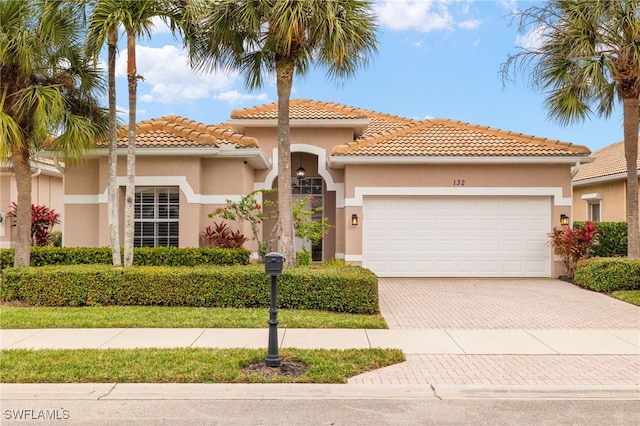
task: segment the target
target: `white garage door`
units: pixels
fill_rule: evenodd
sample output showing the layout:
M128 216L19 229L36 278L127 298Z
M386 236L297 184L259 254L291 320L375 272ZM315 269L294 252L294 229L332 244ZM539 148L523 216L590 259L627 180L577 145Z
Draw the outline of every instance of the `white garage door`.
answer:
M381 196L364 198L363 213L363 265L382 277L549 277L551 250L547 243L550 230L550 198L540 197L434 197Z

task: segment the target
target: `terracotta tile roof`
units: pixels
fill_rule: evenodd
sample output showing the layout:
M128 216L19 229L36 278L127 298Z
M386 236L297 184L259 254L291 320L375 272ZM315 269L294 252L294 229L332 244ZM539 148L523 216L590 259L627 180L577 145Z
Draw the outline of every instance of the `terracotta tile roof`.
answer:
M237 148L258 147L258 140L252 137L248 137L234 131L231 127L224 125L208 125L174 115L162 116L164 117L139 122L136 126L136 147L164 147L168 148L185 147L218 147L224 144L233 144ZM118 132L118 147L127 147L128 126L122 126ZM105 140L97 144L98 147L106 147L109 141Z
M594 159L592 163L585 164L581 166L578 172L573 178L573 182L589 179L619 174L627 172L626 162L624 154L624 142L618 142L603 148L591 154ZM640 162L638 170L640 171ZM640 141L639 148L640 150Z
M463 156L555 156L586 155L590 152L587 147L559 141L535 137L456 121L437 119L430 119L398 131L375 134L361 139L357 139L348 144L335 146L331 155L352 156L430 156L435 157L444 156L448 157Z
M382 134L417 126L420 121L343 105L338 103L317 101L305 99L291 99L290 104L290 120L347 120L360 119L369 121L364 134L360 137L371 136L377 134ZM231 115L231 119L254 119L277 120L277 102L233 111Z

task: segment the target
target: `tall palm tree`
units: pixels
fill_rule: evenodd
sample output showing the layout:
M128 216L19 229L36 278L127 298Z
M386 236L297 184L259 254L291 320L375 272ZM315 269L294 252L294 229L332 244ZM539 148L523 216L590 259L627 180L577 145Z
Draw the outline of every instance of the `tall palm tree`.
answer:
M542 31L543 36L541 46L524 49L508 58L502 69L505 78L513 71L528 71L534 85L547 93L546 104L548 115L564 125L582 121L594 113L600 116L609 117L616 102L622 102L625 157L627 168L627 191L628 257L640 258L640 226L638 210L638 142L640 79L640 0L553 0L542 6L532 6L519 14L521 29L527 29L532 25Z
M108 208L110 239L114 266L120 263L120 253L117 196L117 138L115 78L115 58L119 25L124 26L127 42L127 68L129 115L127 161L127 179L125 199L124 266L128 267L133 265L135 173L135 140L137 93L137 80L142 77L137 74L136 53L136 39L140 37L151 37L155 25L152 18L160 17L167 23L173 32L180 31L180 23L187 18L189 9L186 2L170 0L141 0L137 1L123 0L94 0L89 29L88 50L97 56L106 40L108 47L109 103L110 121L109 144L109 169Z
M295 265L293 230L291 184L289 104L294 74L304 75L313 63L327 68L329 77L340 78L354 75L357 68L368 63L368 55L376 51L376 29L371 2L355 0L210 0L199 22L201 31L197 36L193 58L197 67L207 70L223 67L238 69L244 74L246 86L252 90L262 86L267 73L275 73L278 101L278 194L280 243L287 265Z
M20 1L2 0L0 4L0 103L2 107L0 114L0 159L12 161L17 185L17 233L14 266L28 266L30 261L31 199L31 176L30 163L35 152L42 147L45 141L55 136L52 146L55 156L69 160L82 157L84 150L106 131L107 121L105 111L98 106L97 100L104 88L100 73L94 62L83 54L83 35L85 31L83 9L79 3L44 0L24 2Z

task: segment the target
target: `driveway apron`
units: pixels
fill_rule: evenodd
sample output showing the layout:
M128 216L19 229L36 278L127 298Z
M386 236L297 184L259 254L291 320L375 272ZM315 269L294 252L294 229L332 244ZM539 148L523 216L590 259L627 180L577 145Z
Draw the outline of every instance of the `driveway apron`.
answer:
M439 333L444 334L459 346L459 353L430 351L410 353L404 363L363 374L350 379L350 383L384 384L572 386L638 386L640 382L640 308L559 280L547 279L477 279L379 278L380 309L391 330L402 330L417 339L426 339Z

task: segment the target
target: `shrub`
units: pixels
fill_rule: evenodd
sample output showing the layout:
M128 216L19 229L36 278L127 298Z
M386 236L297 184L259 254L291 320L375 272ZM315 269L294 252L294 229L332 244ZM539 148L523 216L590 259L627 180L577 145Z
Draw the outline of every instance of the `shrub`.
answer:
M35 205L31 204L31 211L32 215L31 222L31 242L32 246L46 246L51 244L51 230L54 225L60 223L60 214L44 205ZM17 207L16 203L12 203L11 208L7 216L10 217L17 217Z
M307 266L311 265L311 254L304 246L301 251L297 252L296 251L295 257L296 255L296 265L299 266Z
M615 258L590 258L579 261L575 273L574 282L583 287L600 292L610 292L618 290L629 290L640 289L640 259Z
M146 248L134 248L134 265L145 266L180 266L249 264L251 254L247 249L199 248L160 247L154 248ZM112 259L110 248L89 248L31 247L30 266L95 264L111 265ZM0 254L0 267L5 268L13 265L14 249L1 249Z
M576 228L566 227L560 229L554 228L552 233L549 234L550 242L551 246L559 253L562 258L567 278L573 278L577 262L588 254L592 246L597 243L597 236L593 222L588 222L584 225Z
M232 231L224 222L219 223L213 222L214 228L207 226L202 234L201 233L202 238L206 239L210 248L220 247L223 248L242 248L244 243L249 240L242 233L240 230L236 231Z
M589 255L592 257L616 257L621 256L623 257L627 255L628 237L628 228L626 222L595 222L596 230L598 237L598 245L592 247ZM579 227L584 226L584 222L576 222L573 227Z
M256 265L243 266L153 267L140 267L124 268L105 265L77 265L18 268L8 268L3 271L3 279L0 283L0 300L17 300L40 306L133 305L186 306L203 307L268 307L270 302L270 277L264 273L264 267ZM374 313L378 311L378 297L377 278L371 271L358 267L317 268L288 268L279 279L278 307L293 309L312 309L351 313Z

